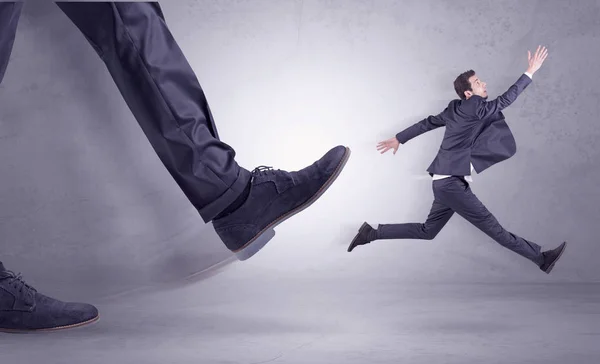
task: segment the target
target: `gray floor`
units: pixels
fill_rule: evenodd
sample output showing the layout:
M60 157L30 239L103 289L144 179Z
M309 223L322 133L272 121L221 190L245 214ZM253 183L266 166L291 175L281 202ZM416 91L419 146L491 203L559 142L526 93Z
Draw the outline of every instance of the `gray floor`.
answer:
M210 225L203 224L154 153L97 55L67 18L50 2L34 1L26 3L9 69L0 88L0 260L44 293L63 299L95 303L101 310L101 321L90 327L50 334L0 335L0 364L9 363L471 363L600 363L600 272L598 243L600 154L598 41L600 37L600 0L482 1L433 1L285 0L205 1L186 0L162 4L167 22L206 91L222 139L235 148L238 162L249 170L261 164L294 171L311 163L335 144L350 145L353 155L339 179L316 204L279 227L275 240L249 262L233 262ZM529 89L504 113L519 145L516 156L474 178L472 189L506 228L549 249L569 240L569 247L551 275L543 274L529 262L498 246L460 217L454 217L434 241L386 241L346 254L346 246L364 220L372 223L423 222L431 205L431 183L425 170L436 153L443 131L433 131L404 145L395 156L377 154L375 144L431 114L438 113L455 96L451 83L460 72L473 68L487 84L491 98L502 93L527 69L527 52L542 43L551 53Z
M338 363L596 363L600 360L600 285L594 284L411 284L365 279L353 282L320 277L282 279L264 274L253 274L237 264L210 279L107 299L99 303L103 318L93 326L52 334L20 335L2 335L0 339L2 362L17 363L92 363Z

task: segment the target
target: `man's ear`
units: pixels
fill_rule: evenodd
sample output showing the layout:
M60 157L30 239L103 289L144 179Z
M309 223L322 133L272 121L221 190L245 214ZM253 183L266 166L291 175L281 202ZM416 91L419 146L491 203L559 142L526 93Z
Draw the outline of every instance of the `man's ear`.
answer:
M473 97L473 92L471 91L466 91L464 92L466 99L469 99L472 95Z

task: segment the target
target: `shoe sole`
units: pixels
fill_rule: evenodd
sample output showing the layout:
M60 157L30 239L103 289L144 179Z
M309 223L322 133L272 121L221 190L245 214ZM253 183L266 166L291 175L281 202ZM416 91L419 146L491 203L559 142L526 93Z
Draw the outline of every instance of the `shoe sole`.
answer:
M564 242L564 244L563 248L560 252L558 256L556 258L545 271L546 274L549 274L552 270L554 267L556 263L560 258L566 249L567 243L568 242Z
M241 248L233 252L238 260L243 261L248 259L254 255L259 251L275 236L275 232L274 228L288 219L302 211L310 206L324 194L326 190L330 187L340 174L350 157L351 151L348 147L345 147L346 151L331 177L323 184L319 190L304 203L292 210L286 213L272 222L264 228L253 238Z
M58 331L76 328L88 325L96 322L100 319L98 314L97 316L89 320L80 323L69 325L57 327L38 329L10 329L0 328L0 332L9 333L26 333L39 332Z
M347 250L347 252L351 252L357 245L355 244L360 235L362 230L368 225L367 222L364 222L361 226L358 231L358 233L354 238L350 244Z

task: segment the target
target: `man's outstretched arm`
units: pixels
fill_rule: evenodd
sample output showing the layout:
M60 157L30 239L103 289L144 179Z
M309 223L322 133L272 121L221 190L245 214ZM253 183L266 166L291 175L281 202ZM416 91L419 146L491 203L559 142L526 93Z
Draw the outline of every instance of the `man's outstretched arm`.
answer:
M474 95L466 102L464 111L468 114L475 116L479 119L483 119L493 114L498 112L511 105L532 81L532 76L542 65L548 54L546 47L539 46L532 58L530 50L528 54L529 67L525 73L504 93L492 101L487 102L480 96Z
M396 134L396 139L400 142L398 143L404 144L410 140L424 133L438 128L446 125L445 118L444 120L443 115L447 110L443 110L445 111L437 115L431 115Z
M402 131L398 133L394 137L378 143L377 148L380 152L382 154L393 148L393 154L395 154L400 144L403 144L412 139L424 133L446 125L443 115L447 109L437 115L432 115L414 124Z

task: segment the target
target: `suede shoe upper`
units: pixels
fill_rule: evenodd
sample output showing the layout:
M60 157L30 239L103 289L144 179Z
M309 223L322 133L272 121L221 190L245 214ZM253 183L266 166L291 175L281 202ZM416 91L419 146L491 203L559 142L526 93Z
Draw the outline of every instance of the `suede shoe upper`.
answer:
M309 166L297 171L290 172L279 170L275 170L271 167L263 166L258 167L252 171L251 188L247 199L240 208L230 214L219 219L213 220L213 227L228 248L233 251L240 249L255 236L265 228L299 207L318 194L338 168L346 153L346 148L341 145L330 150L321 158Z
M32 330L55 329L81 325L98 317L98 311L94 306L80 303L66 303L41 294L23 280L20 274L16 275L9 270L0 271L0 330L28 331Z

